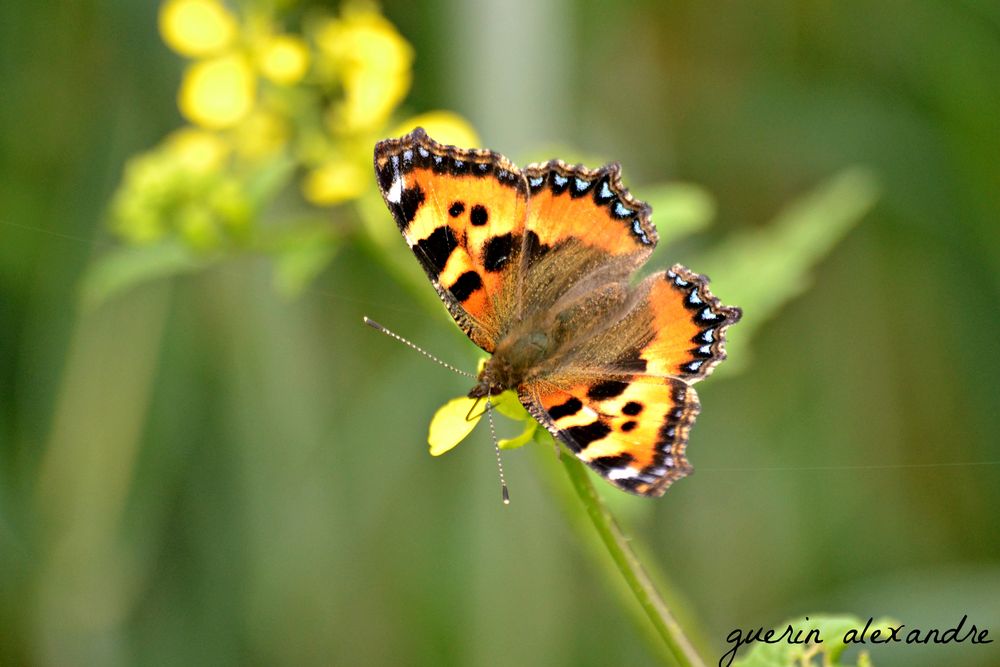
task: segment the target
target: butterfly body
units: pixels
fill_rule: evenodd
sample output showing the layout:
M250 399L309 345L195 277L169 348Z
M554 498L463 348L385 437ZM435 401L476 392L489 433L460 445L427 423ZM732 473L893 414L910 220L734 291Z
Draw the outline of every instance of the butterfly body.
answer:
M633 284L632 275L645 262L658 240L648 206L632 198L621 184L617 163L593 170L554 161L519 169L498 153L440 145L419 129L404 137L378 142L375 152L376 173L384 199L402 233L452 316L472 340L491 355L468 396L480 398L513 388L526 409L562 443L614 485L635 494L656 496L691 470L684 455L689 430L700 407L693 383L703 378L723 359L725 330L740 318L740 309L723 306L708 290L706 278L677 265Z

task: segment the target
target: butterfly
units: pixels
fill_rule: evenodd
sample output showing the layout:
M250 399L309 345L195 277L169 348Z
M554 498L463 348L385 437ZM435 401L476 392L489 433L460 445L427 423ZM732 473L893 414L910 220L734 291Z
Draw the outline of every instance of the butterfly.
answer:
M575 455L610 483L630 493L657 497L692 469L684 455L689 432L701 406L693 384L705 378L725 357L725 330L741 318L741 309L722 305L709 291L707 278L676 264L633 285L629 278L644 264L658 241L649 206L633 198L621 183L618 162L593 170L555 160L519 168L497 152L441 145L419 128L401 138L378 141L374 154L375 172L383 198L401 233L457 324L475 344L491 355L468 396L479 399L513 389L528 412Z

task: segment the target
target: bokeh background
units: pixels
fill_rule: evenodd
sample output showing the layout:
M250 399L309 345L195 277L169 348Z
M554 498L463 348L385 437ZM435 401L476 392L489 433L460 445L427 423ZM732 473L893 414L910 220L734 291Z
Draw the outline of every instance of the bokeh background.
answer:
M913 627L952 626L962 615L1000 635L1000 314L1000 6L995 2L620 2L553 0L385 2L371 42L333 30L329 83L279 97L279 112L301 124L275 140L283 162L245 149L239 163L270 166L182 192L188 203L227 193L208 218L163 207L161 194L121 203L148 184L125 170L198 115L178 111L177 95L192 61L165 45L156 4L115 0L0 3L0 664L653 665L662 659L644 621L571 505L551 450L533 444L505 455L513 505L502 507L486 428L439 460L426 454L426 425L438 405L467 391L467 383L360 325L367 314L450 361L471 369L479 356L440 307L377 198L365 166L373 141L415 115L444 109L464 117L481 142L515 159L620 160L633 193L662 203L659 267L678 260L713 276L716 294L747 309L748 321L734 328L731 365L699 387L703 408L688 451L696 473L653 502L603 490L711 664L723 654L727 633L821 611L893 617ZM307 35L310 16L347 17L336 4L249 1L229 6L247 40L271 30ZM413 49L366 81L397 81L350 129L351 63L357 48L385 58L394 33ZM933 649L895 646L873 652L875 665L997 665L1000 644ZM298 86L293 47L259 89ZM236 143L235 122L207 119L201 128ZM274 127L236 128L258 140Z

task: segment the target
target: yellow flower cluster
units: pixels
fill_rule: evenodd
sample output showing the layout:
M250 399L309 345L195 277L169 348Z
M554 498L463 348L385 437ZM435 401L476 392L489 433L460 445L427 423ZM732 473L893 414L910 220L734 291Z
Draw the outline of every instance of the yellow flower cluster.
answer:
M388 124L409 90L414 53L410 45L374 6L359 0L346 3L338 15L297 11L294 15L307 17L292 26L277 4L245 1L230 5L220 0L164 0L159 11L159 30L166 45L188 60L176 100L181 114L190 125L165 139L160 146L131 160L110 208L115 228L131 243L150 243L176 236L198 250L249 244L265 205L296 179L304 201L313 206L332 206L359 199L374 188L371 166L371 146L382 137L405 133L420 123L443 140L472 146L478 141L472 128L459 116L446 112L430 112L390 129Z
M222 168L230 159L230 147L213 133L194 128L184 128L173 133L156 149L132 159L126 167L125 186L117 191L111 203L111 211L117 231L128 241L139 244L155 243L173 232L193 249L206 250L237 240L246 235L251 213L243 182Z

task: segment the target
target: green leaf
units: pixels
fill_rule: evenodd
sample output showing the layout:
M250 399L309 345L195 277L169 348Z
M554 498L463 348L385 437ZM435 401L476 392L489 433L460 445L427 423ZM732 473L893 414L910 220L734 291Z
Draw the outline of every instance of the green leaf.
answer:
M95 308L114 296L141 283L184 273L190 273L204 268L214 262L216 257L193 252L181 244L168 242L153 245L129 246L115 248L96 260L87 270L82 279L80 298L84 308Z
M745 657L732 661L732 667L807 667L811 665L827 667L852 667L846 663L840 662L840 656L850 645L844 643L845 634L853 629L860 632L868 622L852 615L809 615L774 627L773 642L783 635L789 625L792 629L789 638L803 640L810 635L812 630L818 630L822 643L791 643L782 640L775 643L754 642ZM876 629L884 631L893 622L888 619L880 619L869 626L868 635ZM873 667L869 656L865 653L860 653L857 666ZM720 664L726 664L725 658ZM747 650L741 646L740 651Z
M636 196L648 203L653 209L653 219L656 225L660 239L657 248L667 248L672 242L706 228L715 217L716 207L713 197L707 190L695 184L675 182L647 186L636 190Z
M791 204L768 226L758 231L735 235L697 259L693 266L711 276L714 292L723 295L725 303L739 305L744 311L744 319L734 330L736 334L729 347L731 361L720 369L732 371L737 363L746 363L747 354L733 350L746 344L754 330L777 313L783 305L806 290L809 285L809 270L841 240L846 234L871 208L877 199L879 188L874 174L868 169L856 167L842 171L814 190Z

